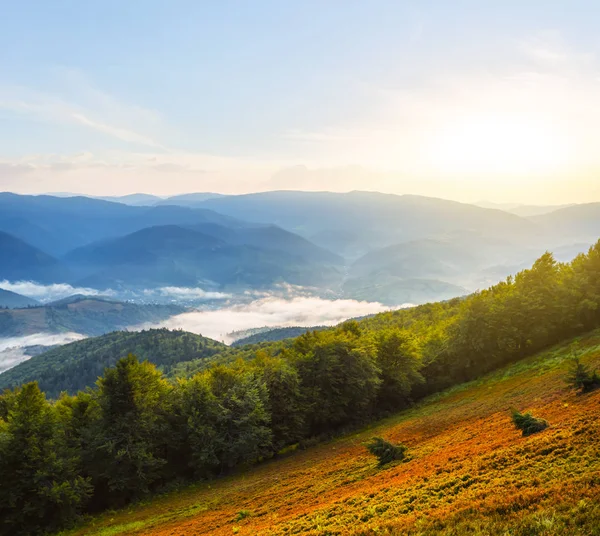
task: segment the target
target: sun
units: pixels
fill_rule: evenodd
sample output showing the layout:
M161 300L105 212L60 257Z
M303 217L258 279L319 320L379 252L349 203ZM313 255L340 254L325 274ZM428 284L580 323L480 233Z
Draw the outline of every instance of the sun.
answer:
M455 175L519 175L552 173L564 169L570 159L571 144L566 134L542 121L519 117L489 116L479 116L463 119L447 124L434 134L429 151L430 164L439 172Z

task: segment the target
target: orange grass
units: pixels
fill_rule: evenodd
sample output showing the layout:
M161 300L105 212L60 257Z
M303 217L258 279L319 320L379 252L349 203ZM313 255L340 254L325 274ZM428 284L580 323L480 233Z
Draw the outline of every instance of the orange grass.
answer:
M429 398L412 408L362 431L262 465L230 477L188 488L123 511L103 516L68 534L83 535L143 534L157 536L256 534L275 535L305 534L324 535L409 534L512 534L519 535L600 534L600 391L579 396L564 383L569 354L568 346L558 347L482 378ZM376 459L367 452L363 444L374 435L409 446L409 461L378 468ZM551 428L524 439L511 422L509 407L526 410L549 421ZM583 363L600 366L600 334L596 332L579 340Z

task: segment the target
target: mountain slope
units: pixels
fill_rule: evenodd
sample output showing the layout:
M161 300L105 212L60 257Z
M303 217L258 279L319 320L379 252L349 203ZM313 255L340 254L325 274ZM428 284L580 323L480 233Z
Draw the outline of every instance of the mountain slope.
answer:
M0 288L0 309L5 307L10 309L17 308L39 305L39 302L31 298Z
M224 197L208 200L198 205L250 221L276 224L286 229L300 234L321 246L354 259L374 248L458 230L474 230L492 237L512 237L520 240L536 231L535 225L529 221L509 213L446 200L410 195L402 196L369 192L356 192L344 193L279 191ZM344 238L344 244L339 246L340 232Z
M7 233L0 231L0 280L18 281L23 280L33 280L44 283L63 281L68 278L68 270L57 259L30 245L22 240Z
M117 513L111 512L67 534L71 536L117 534L169 535L292 534L326 535L407 534L418 536L473 534L559 536L564 534L595 535L600 522L599 456L600 424L596 418L600 391L579 396L563 382L572 356L569 342L467 384L463 384L422 401L419 405L358 432L308 449L230 477L197 485ZM363 445L374 435L409 446L409 460L380 467ZM529 411L550 421L549 429L526 438L510 423L510 407ZM600 331L578 340L585 364L600 366Z
M194 207L200 203L209 199L223 197L223 194L207 192L199 192L197 193L190 193L173 196L160 200L155 204L162 205L174 205Z
M600 203L596 202L571 206L542 215L531 217L530 220L552 233L560 236L571 237L579 241L590 239L596 239L600 232Z
M82 296L75 299L48 305L22 309L0 310L0 337L16 337L39 333L52 333L73 332L93 336L147 322L156 322L186 311L184 307L173 305L136 304L128 302L120 302L103 299Z
M148 360L167 372L178 362L196 359L207 359L226 347L224 344L192 333L180 331L170 331L166 329L154 329L140 332L115 332L64 345L35 356L0 375L0 391L32 381L37 381L50 398L56 398L62 391L75 392L93 386L98 376L102 375L105 368L113 366L118 359L132 353L138 356L140 360Z
M80 278L79 284L100 288L122 284L141 287L162 286L221 287L225 286L258 287L270 286L278 281L301 285L326 285L339 279L340 273L335 266L313 259L308 259L295 253L243 244L231 244L213 236L187 228L170 225L148 228L120 238L92 244L73 251L64 257L65 261ZM317 258L328 254L311 245L304 248L318 251Z
M122 203L84 197L25 196L8 193L0 193L0 230L12 234L52 255L60 256L73 249L95 241L122 236L151 226L164 225L189 225L210 222L226 225L244 225L239 220L204 209L194 209L178 206L130 206Z
M234 245L247 245L269 250L280 251L297 256L316 262L324 262L341 265L345 261L339 256L330 251L316 245L297 234L285 230L275 225L257 225L242 227L227 227L219 224L207 223L189 226L189 228L215 237Z

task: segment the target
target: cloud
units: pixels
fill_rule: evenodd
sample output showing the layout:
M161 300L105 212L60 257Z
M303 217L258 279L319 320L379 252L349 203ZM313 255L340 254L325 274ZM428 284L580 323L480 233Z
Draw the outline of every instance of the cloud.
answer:
M119 102L110 95L92 86L81 74L74 71L67 71L60 76L64 87L55 92L41 91L18 85L0 85L0 108L19 114L26 115L51 123L77 125L106 135L112 138L123 142L165 150L165 146L156 139L153 133L159 131L160 118L156 112Z
M180 300L222 300L232 298L231 294L213 291L206 291L198 287L191 288L189 287L177 287L169 286L156 289L147 289L143 292L147 296L154 296L158 295L164 297L171 297Z
M0 282L0 288L30 297L38 300L42 302L47 302L57 300L71 296L75 294L81 294L93 296L111 296L115 295L114 291L110 289L106 289L102 291L95 289L80 287L74 287L68 284L55 284L45 285L32 281L19 281L11 282L4 280Z
M249 304L236 305L212 311L197 311L174 316L157 325L171 329L182 329L229 343L235 339L229 333L260 327L274 327L334 325L350 318L383 312L392 309L379 303L364 302L353 300L327 300L315 297L298 297L291 299L269 297L254 301ZM130 329L145 329L152 326L144 324Z
M21 337L0 338L0 373L1 373L32 357L27 351L27 347L36 346L52 346L65 344L86 338L86 336L75 332L68 332L59 334L39 333Z

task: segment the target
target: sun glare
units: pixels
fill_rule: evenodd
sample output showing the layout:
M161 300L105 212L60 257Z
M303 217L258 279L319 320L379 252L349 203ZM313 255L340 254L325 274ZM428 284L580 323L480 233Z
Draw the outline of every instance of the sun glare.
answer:
M571 144L566 136L540 122L519 118L495 117L477 117L449 124L439 131L432 142L429 157L431 162L437 171L448 174L459 174L514 175L544 173L552 173L563 169L568 162L571 152Z

